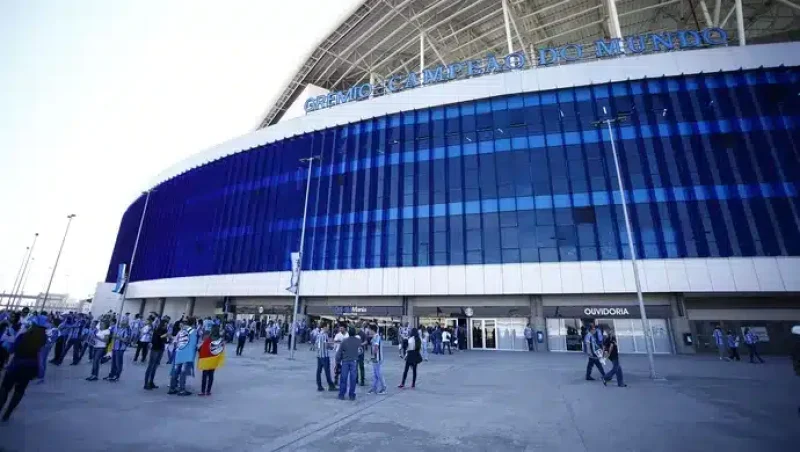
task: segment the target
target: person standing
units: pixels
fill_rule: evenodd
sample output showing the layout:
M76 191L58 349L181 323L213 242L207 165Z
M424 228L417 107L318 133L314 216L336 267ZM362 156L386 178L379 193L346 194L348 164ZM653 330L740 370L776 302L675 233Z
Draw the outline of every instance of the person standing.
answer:
M718 350L719 358L721 360L729 360L725 355L725 336L720 326L718 324L714 330L712 334L715 343Z
M428 351L430 340L430 334L428 330L424 328L421 328L421 346L422 358L424 361L428 361Z
M243 351L244 345L248 338L248 329L245 321L242 321L239 326L237 333L238 339L236 351L236 356L241 356Z
M141 362L144 363L147 357L149 345L152 340L153 322L152 317L149 317L144 325L141 327L139 340L133 361L137 362L141 352L142 357Z
M224 357L225 341L221 336L219 326L214 325L204 336L203 340L199 348L198 357L198 369L202 371L201 391L197 396L210 396L214 378L215 371L224 364Z
M72 329L73 325L73 320L71 316L66 316L61 319L56 318L58 321L58 335L54 347L55 349L53 357L49 362L54 365L59 366L63 359L65 352L65 345Z
M264 353L271 353L271 343L272 345L271 337L272 325L272 321L269 321L264 328Z
M91 354L92 352L92 366L91 375L85 379L88 381L97 381L101 362L102 359L105 354L111 333L108 320L104 317L100 322L98 329L94 332L92 349Z
M524 336L526 340L528 347L528 351L533 351L533 331L530 323L528 323L524 330Z
M730 355L730 360L740 361L740 356L738 350L739 345L740 341L739 337L730 330L728 330L727 335L727 344L729 349Z
M351 401L356 399L356 382L357 378L356 363L361 347L361 340L356 334L355 328L350 327L347 338L342 341L336 356L341 366L341 374L339 392L339 399L344 400L345 393L347 392Z
M447 328L443 330L442 335L442 343L443 347L441 351L442 356L444 353L444 348L447 348L448 352L448 354L452 355L451 342L451 333L449 332L449 328Z
M329 391L336 391L335 383L331 378L330 366L328 326L325 326L318 330L315 337L315 345L317 356L317 369L316 373L317 391L325 391L322 385L321 374L324 369L324 371Z
M149 390L158 389L158 386L154 384L154 379L156 371L161 361L169 339L169 335L167 322L160 322L154 330L151 342L151 349L147 368L145 374L144 389Z
M186 380L188 376L193 374L195 357L197 352L197 346L198 338L194 326L196 323L194 318L189 318L183 324L176 338L176 349L171 376L169 394L171 395L176 394L180 396L190 396L192 393L186 390Z
M585 378L588 381L596 380L591 375L594 367L597 367L602 377L605 378L605 372L600 362L600 358L603 354L602 347L597 341L596 329L594 324L590 324L589 329L584 337L584 351L587 355L588 359Z
M759 339L757 335L750 330L750 328L745 328L744 333L745 342L748 348L749 352L750 363L755 363L754 358L757 358L759 362L763 364L764 362L757 350L757 346Z
M618 387L628 387L624 382L623 372L619 360L618 348L615 335L609 335L607 339L608 343L608 358L613 364L612 370L603 376L603 384L606 385L615 375Z
M417 377L417 366L422 360L420 352L421 348L421 341L418 335L418 331L415 327L409 334L408 343L408 347L406 355L405 366L401 383L398 388L402 389L405 388L405 384L409 368L412 368L412 382L411 389L415 388Z
M37 383L41 385L44 381L49 354L58 337L59 333L58 325L59 319L53 319L53 324L46 320L44 322L41 326L45 328L46 340L45 344L40 350L39 354L38 379ZM41 318L46 319L46 313L42 313Z
M130 342L131 333L127 317L123 317L119 326L112 327L112 335L113 339L112 348L112 361L110 373L103 379L114 383L119 380L123 367L123 360L124 354Z
M377 325L374 324L370 326L372 338L371 341L371 350L373 373L373 380L371 388L368 392L368 394L377 394L382 395L386 394L386 385L385 380L382 374L383 352L383 340L379 333Z
M406 324L399 329L399 334L400 338L399 349L400 357L405 360L408 348L408 342L410 330L407 322Z
M357 362L357 366L359 385L361 386L365 386L365 353L368 342L368 338L366 333L362 330L355 335L361 340L361 347L359 348L359 352Z
M10 351L13 357L6 370L5 375L0 386L0 411L5 405L9 395L13 389L13 395L1 419L4 423L8 421L12 413L21 401L29 382L37 375L40 352L47 340L44 326L47 322L43 315L33 319L31 327L15 338Z
M334 337L334 381L339 381L341 373L341 363L339 359L339 351L342 343L347 337L345 331L344 326L339 326L338 331Z

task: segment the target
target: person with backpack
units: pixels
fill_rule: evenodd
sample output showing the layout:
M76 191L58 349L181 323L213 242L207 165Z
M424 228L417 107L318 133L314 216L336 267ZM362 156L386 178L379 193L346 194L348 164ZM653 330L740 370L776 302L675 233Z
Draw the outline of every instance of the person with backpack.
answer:
M421 347L421 339L420 341L418 330L415 328L411 330L408 339L408 346L406 354L406 361L401 384L397 387L401 389L405 388L405 384L409 368L412 368L412 382L411 389L415 388L417 377L417 367L420 362L422 362L422 358L420 353Z
M615 335L607 335L607 342L608 346L607 355L613 366L611 371L606 374L603 378L603 384L606 385L615 375L616 377L618 387L628 387L624 382L623 372L619 360L617 341Z
M759 362L763 364L764 362L757 350L757 345L759 339L757 335L750 330L750 328L745 328L744 332L744 336L745 342L748 348L749 352L750 363L755 363L754 358L757 358Z

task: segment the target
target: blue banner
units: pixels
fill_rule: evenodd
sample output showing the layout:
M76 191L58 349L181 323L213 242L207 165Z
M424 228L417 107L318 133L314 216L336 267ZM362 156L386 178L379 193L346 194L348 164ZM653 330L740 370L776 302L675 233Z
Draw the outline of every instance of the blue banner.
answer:
M127 267L125 263L120 263L118 269L118 273L115 286L112 292L118 293L122 293L124 290L127 278L126 271Z
M197 349L197 331L193 328L182 328L179 332L176 338L176 352L174 364L181 364L194 362Z

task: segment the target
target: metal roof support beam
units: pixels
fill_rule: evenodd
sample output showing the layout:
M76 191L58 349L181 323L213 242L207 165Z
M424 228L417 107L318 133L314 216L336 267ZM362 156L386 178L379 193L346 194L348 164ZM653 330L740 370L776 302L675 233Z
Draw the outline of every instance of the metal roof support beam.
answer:
M713 24L714 26L718 26L720 20L721 6L721 0L716 0L714 9L713 18Z
M424 78L424 71L425 63L424 58L425 38L425 34L421 32L420 32L419 36L420 40L420 52L419 56L420 64L420 68L419 70L421 79L423 76Z
M615 38L622 39L622 35L621 28L619 20L619 15L617 11L616 4L616 0L606 0L609 24L609 28L611 33L611 38Z
M788 0L776 0L779 2L787 6L796 10L800 11L800 5Z
M401 12L395 10L394 6L391 5L387 0L383 0L385 4L386 4L401 17L418 30L421 34L425 34L425 30L418 24L411 21L420 15L419 14L414 16L410 18L405 17ZM432 39L428 36L429 45L437 56L442 64L447 65L446 61L433 44ZM442 2L440 1L429 7L426 11L432 10L434 6Z
M713 27L713 23L706 3L705 0L700 0L699 2L701 9L701 10L706 21L708 27Z
M675 3L682 2L682 0L669 0L658 4L652 5L637 9L625 11L617 15L620 17L624 17L633 14L638 13L652 9L659 8L670 5Z
M743 12L742 4L742 0L735 0L735 11L737 23L737 29L738 41L740 46L745 46L746 44L745 32Z
M513 45L511 32L510 17L508 4L508 0L501 0L501 5L503 14L504 22L505 33L508 49L508 54L513 53ZM524 50L524 44L523 47Z
M528 61L532 62L532 54L527 51L527 47L520 33L515 20L514 20L513 16L509 15L510 21L516 35L518 41L523 53L525 54Z
M720 28L724 28L727 24L730 19L733 15L736 9L735 5L731 7L729 11L725 17L721 22L719 25Z

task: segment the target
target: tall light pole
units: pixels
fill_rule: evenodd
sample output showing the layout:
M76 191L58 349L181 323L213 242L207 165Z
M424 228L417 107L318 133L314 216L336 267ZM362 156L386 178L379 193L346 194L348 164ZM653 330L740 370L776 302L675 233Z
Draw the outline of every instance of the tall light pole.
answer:
M11 292L3 294L3 298L8 298L8 305L10 305L11 299L14 291L18 284L22 271L24 265L27 259L28 253L31 247L26 247L26 250L24 254L12 287ZM2 299L0 299L0 303L2 303Z
M619 161L612 124L626 120L627 116L623 115L619 115L613 118L609 117L594 124L605 124L607 128L611 145L616 172L618 187L620 194L630 253L630 260L632 267L639 306L643 330L645 334L646 349L649 362L650 374L651 379L658 379L655 368L653 352L652 334L647 317L641 287L635 248L631 224L627 207L627 197L623 180L621 173ZM607 115L606 107L603 107L603 114Z
M62 253L69 229L72 221L76 216L75 214L71 214L67 216L68 220L64 235L55 261L43 299L42 304L42 310L45 307L50 290L53 279Z
M293 264L293 268L296 264L296 280L293 286L295 295L291 328L290 355L290 359L294 359L294 351L297 339L295 329L298 313L300 286L300 275L302 270L302 266L306 225L308 203L312 176L313 160L321 158L318 156L312 156L312 157L301 159L300 162L308 162L308 171L301 232L299 252L297 258L297 263Z
M133 268L143 225L145 219L151 193L152 193L153 189L143 192L145 195L145 201L136 236L127 275L123 275L123 284L121 290L121 294L119 307L117 311L117 326L122 319L122 312L126 298L127 287L129 278L132 273Z
M16 301L17 292L19 291L19 288L22 284L24 276L32 256L39 233L35 233L33 241L30 247L29 246L29 251L25 261L19 281L14 289L12 293L12 298L9 304L11 305L15 303Z
M27 284L28 279L32 271L33 264L35 263L35 258L31 257L30 261L30 265L29 265L26 273L22 275L22 281L20 286L19 293L18 297L20 305L22 304L22 298L25 293L25 288ZM34 310L35 308L35 303L34 304Z

